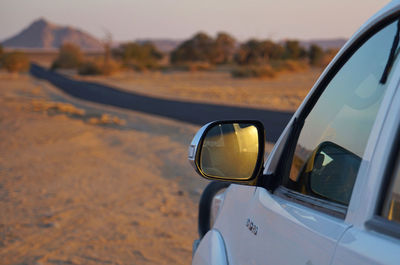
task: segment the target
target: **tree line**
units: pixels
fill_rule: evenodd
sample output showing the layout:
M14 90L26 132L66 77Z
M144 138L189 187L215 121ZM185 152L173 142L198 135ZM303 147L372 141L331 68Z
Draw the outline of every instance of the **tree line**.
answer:
M214 65L219 64L256 65L264 65L273 63L278 61L291 60L306 60L311 66L321 66L325 63L324 60L325 56L330 54L334 51L325 51L317 45L313 44L307 49L301 46L299 41L295 40L287 40L281 43L270 40L263 40L251 39L239 45L237 41L230 35L226 33L218 33L215 39L202 32L196 34L190 39L185 41L180 45L171 53L170 60L172 64L196 62L206 62Z
M209 69L219 65L229 65L232 69L232 75L237 77L258 76L272 76L277 72L284 70L289 70L293 71L311 66L321 67L326 65L337 51L325 50L315 44L306 49L296 40L288 40L281 42L275 42L268 39L264 40L252 39L240 44L234 37L223 31L212 37L203 32L199 32L183 42L168 54L161 53L151 42L125 42L116 47L112 48L111 38L104 42L104 54L95 58L87 58L78 46L66 42L60 47L57 58L53 62L51 68L77 69L80 74L86 75L100 74L107 75L123 69L132 69L137 71L154 70L165 68L190 69ZM16 68L26 69L28 64L26 59L22 53L16 52L6 56L0 46L0 57L4 57L0 62L2 66L11 65L6 68L13 72Z

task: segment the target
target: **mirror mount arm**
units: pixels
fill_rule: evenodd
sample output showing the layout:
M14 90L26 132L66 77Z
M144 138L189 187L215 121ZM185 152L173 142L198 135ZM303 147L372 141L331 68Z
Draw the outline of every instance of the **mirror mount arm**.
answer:
M263 174L259 176L257 181L256 186L262 187L266 189L271 192L272 192L276 189L278 185L277 180L278 179L275 173L272 173L268 174Z

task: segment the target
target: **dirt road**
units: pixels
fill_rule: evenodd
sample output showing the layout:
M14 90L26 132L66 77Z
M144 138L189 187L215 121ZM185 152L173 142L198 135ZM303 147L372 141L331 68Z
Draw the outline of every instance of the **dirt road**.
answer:
M247 107L227 106L194 102L189 102L159 98L142 95L132 92L123 91L111 86L98 83L76 80L55 72L47 70L40 66L33 64L31 68L31 75L48 81L65 92L74 97L94 102L119 107L165 117L197 125L203 125L213 120L242 119L253 119L262 121L264 125L268 125L267 141L276 142L292 115L292 112L251 108Z

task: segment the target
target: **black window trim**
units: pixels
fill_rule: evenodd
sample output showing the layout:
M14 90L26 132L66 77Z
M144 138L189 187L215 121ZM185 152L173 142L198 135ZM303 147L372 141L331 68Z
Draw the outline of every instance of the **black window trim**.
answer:
M399 238L400 240L400 225L394 222L388 220L380 216L376 215L371 219L369 220L365 223L366 228L379 233L392 237Z
M277 171L273 175L274 178L278 178L277 183L274 187L265 187L278 196L298 203L339 218L345 219L348 207L325 200L299 193L284 187L283 184L284 179L289 176L295 149L298 139L306 118L313 108L327 86L344 65L363 44L367 41L375 34L391 23L395 22L397 18L400 19L400 10L388 15L372 25L348 47L334 65L328 70L323 79L310 97L300 114L295 118L287 141L278 163Z

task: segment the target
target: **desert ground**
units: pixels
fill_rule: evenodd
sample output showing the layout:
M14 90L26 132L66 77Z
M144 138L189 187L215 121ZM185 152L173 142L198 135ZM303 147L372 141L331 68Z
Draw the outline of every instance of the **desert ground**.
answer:
M197 176L187 161L187 147L198 127L180 122L146 114L79 100L65 94L47 82L36 79L27 74L14 76L0 71L0 188L0 264L190 264L192 243L197 237L197 202L207 181ZM112 85L124 90L165 98L222 104L294 111L319 75L320 69L314 69L306 72L285 74L271 80L236 80L224 72L170 73L125 73L110 77L83 78ZM267 143L267 150L271 150L273 143Z
M279 74L275 79L244 79L232 78L229 72L224 71L204 72L174 72L167 74L159 72L147 72L143 73L127 72L123 72L110 77L79 77L79 79L90 81L94 81L114 86L126 91L130 91L147 95L170 99L238 106L266 109L290 111L295 111L321 73L321 68L312 68L306 71Z

